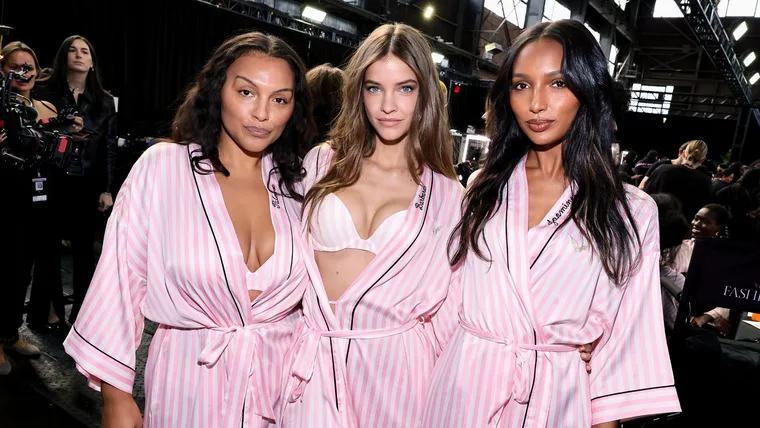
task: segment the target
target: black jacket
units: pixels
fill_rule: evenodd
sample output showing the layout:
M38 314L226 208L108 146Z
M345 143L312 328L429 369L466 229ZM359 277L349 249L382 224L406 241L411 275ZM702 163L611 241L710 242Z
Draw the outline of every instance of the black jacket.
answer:
M39 95L40 99L52 102L59 112L66 106L76 105L78 114L83 118L84 130L92 132L94 136L85 142L82 161L85 177L89 178L93 186L97 189L98 193L111 192L116 166L116 151L117 147L116 126L116 110L113 96L108 94L104 97L102 105L99 110L93 101L92 96L86 91L79 96L76 102L73 93L66 87L61 88L43 88Z
M712 187L711 180L708 176L696 169L692 169L682 165L670 165L664 165L658 168L653 172L645 186L645 191L650 194L661 193L668 193L673 195L679 199L682 205L682 212L689 221L693 218L700 209L712 201Z

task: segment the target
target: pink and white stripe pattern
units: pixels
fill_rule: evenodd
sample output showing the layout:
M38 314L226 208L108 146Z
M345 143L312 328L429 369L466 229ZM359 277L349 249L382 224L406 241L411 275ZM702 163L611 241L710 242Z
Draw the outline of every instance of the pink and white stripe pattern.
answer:
M298 317L295 309L302 299L306 276L300 241L299 205L275 191L277 184L270 155L263 159L262 173L270 191L270 212L276 236L275 252L266 267L269 274L259 277L248 270L215 176L193 173L190 158L197 145L159 144L149 149L136 163L118 196L107 229L103 253L77 322L63 345L93 388L99 389L101 381L131 393L135 374L135 352L142 334L144 317L161 324L151 342L145 376L146 400L145 427L244 427L266 426L275 421L279 411L279 381L283 356L293 341L292 332ZM249 288L263 291L252 305L248 293Z
M491 251L492 264L470 254L461 269L463 291L460 326L438 362L424 412L423 427L586 427L603 422L654 414L680 411L665 340L659 281L659 231L656 205L646 194L632 187L627 187L636 225L642 240L642 257L638 269L623 287L614 286L604 273L599 259L569 216L573 191L568 188L540 224L528 231L528 191L523 158L509 181L507 195L502 206L486 226L485 238ZM601 339L592 357L592 372L589 376L577 352L570 352L574 347Z
M436 359L456 327L456 314L459 303L458 282L452 280L453 273L447 262L446 243L457 216L461 192L460 184L425 168L416 198L411 202L403 224L394 236L340 298L333 314L311 249L305 258L311 284L306 289L303 304L304 318L296 334L296 343L286 357L286 370L283 382L283 408L282 425L286 427L416 427L421 423L422 410ZM307 190L326 170L333 152L323 147L311 151L304 162L308 175L305 181Z

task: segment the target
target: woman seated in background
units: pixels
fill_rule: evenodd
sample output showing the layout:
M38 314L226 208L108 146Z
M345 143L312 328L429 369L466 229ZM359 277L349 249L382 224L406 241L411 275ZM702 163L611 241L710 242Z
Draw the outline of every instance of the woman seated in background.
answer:
M660 236L660 273L661 279L669 280L675 285L679 292L683 290L685 280L685 276L672 267L683 241L689 232L689 223L682 213L680 203L676 197L668 194L655 194L651 197L657 202ZM678 302L675 296L665 287L661 287L664 318L665 324L671 331L674 326L678 309Z
M698 238L725 238L727 234L727 228L731 217L729 211L723 206L716 204L708 204L698 211L691 223L691 233L693 238L686 241L682 244L678 253L672 264L676 272L687 273L694 245L694 240ZM690 324L695 327L701 327L710 324L716 327L719 332L726 332L730 330L730 325L728 325L729 310L724 308L715 308L701 315L690 316Z

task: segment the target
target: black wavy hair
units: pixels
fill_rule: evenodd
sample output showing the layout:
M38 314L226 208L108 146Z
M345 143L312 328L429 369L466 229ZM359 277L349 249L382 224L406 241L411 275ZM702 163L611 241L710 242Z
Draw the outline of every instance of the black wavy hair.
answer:
M607 68L607 62L600 46L582 23L572 20L561 20L534 25L515 38L491 90L487 132L491 140L488 156L484 168L475 185L468 189L462 203L463 215L449 241L450 262L455 265L464 260L470 249L481 259L487 260L479 245L486 224L506 200L506 185L516 166L534 145L521 130L510 105L514 61L525 46L540 40L553 40L563 46L562 75L567 86L579 101L580 105L562 149L563 166L567 179L577 188L571 207L571 216L589 242L593 243L607 275L617 284L623 284L640 259L640 238L632 216L625 189L613 160L611 146L613 139L613 107L612 80Z
M208 160L216 171L228 176L229 172L219 158L218 144L222 130L221 105L221 92L226 80L227 69L240 57L257 52L286 61L295 75L294 111L286 125L281 136L267 148L267 152L272 154L275 172L280 175L279 186L283 195L301 202L303 198L294 185L306 175L299 154L311 141L313 131L313 120L311 114L311 103L305 77L306 73L304 64L293 48L277 37L257 32L249 32L229 39L220 45L207 62L186 94L183 102L174 116L172 127L172 140L183 144L196 143L200 145L200 153L193 153L193 167L196 172L204 174L214 173L201 165L204 160Z
M678 198L670 194L661 193L651 195L657 205L658 211L660 238L660 249L661 253L660 262L661 266L668 266L673 264L683 240L687 238L689 234L689 222L682 212L682 206Z
M57 51L50 76L42 82L45 88L50 91L65 92L69 91L68 76L68 54L72 44L77 40L81 40L88 46L92 60L92 69L88 72L85 83L85 91L92 100L93 104L93 115L98 116L103 108L105 97L110 96L102 86L99 74L98 60L92 43L84 37L79 35L72 35L64 40Z

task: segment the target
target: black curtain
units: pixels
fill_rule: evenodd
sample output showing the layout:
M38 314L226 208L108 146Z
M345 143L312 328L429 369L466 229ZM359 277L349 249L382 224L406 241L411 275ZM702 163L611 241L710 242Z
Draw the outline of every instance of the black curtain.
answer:
M272 25L195 0L108 0L76 0L35 2L19 0L0 0L0 23L15 28L3 43L20 39L34 49L43 67L51 66L58 47L65 38L73 34L85 35L93 44L98 58L100 74L104 87L119 99L119 133L140 136L168 136L172 116L186 89L215 48L226 38L246 31L262 31L282 38L296 50L309 67L326 62L341 66L351 53L349 48L323 40L312 39L302 33Z

